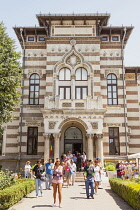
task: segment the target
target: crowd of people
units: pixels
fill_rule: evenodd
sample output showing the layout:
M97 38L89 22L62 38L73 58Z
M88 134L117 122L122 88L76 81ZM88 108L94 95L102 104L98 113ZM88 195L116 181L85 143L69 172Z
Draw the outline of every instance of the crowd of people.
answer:
M78 153L72 154L70 150L67 154L62 154L61 159L57 158L56 159L53 164L52 159L47 160L43 165L41 160L38 160L36 165L33 167L32 172L34 179L35 177L36 185L36 197L38 197L39 193L39 189L40 191L41 196L43 196L43 190L42 186L44 181L45 183L46 190L51 190L51 187L53 187L53 197L54 201L53 206L57 205L56 204L56 196L58 190L59 206L61 209L62 205L61 207L62 199L62 189L65 183L65 187L69 188L69 187L74 185L75 183L76 171L83 172L85 183L87 199L91 198L94 199L94 187L95 189L95 194L97 194L97 191L101 182L101 173L102 167L100 162L100 158L95 158L97 159L95 161L89 160L87 160L85 151L82 154ZM25 178L29 178L30 176L30 169L31 171L30 161L27 161L25 167Z
M138 170L138 166L136 162L131 162L133 161L128 162L121 161L117 163L116 166L117 174L117 178L126 179L131 179L133 177L137 177L139 173Z

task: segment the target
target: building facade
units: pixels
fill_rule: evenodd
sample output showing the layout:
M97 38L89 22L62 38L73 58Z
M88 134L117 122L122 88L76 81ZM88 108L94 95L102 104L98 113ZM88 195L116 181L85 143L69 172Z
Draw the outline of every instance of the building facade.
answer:
M14 29L23 50L23 57L24 79L22 85L22 104L14 110L14 120L6 125L3 137L1 138L0 161L7 167L11 161L11 168L22 167L26 160L30 160L34 163L39 157L45 160L51 157L55 159L68 151L77 152L86 152L89 160L99 156L103 162L108 160L113 161L123 159L127 159L127 155L139 152L140 148L140 116L139 112L140 94L140 67L124 67L124 49L134 27L124 27L108 26L109 14L96 14L50 15L52 14L44 15L36 15L40 26L32 27L15 27Z

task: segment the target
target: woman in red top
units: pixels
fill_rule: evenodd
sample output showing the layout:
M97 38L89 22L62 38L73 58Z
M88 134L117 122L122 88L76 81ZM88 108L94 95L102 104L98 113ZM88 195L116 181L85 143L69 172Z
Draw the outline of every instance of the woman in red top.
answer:
M71 167L70 163L68 162L66 162L65 169L65 175L66 179L67 187L69 187L71 175L70 171Z

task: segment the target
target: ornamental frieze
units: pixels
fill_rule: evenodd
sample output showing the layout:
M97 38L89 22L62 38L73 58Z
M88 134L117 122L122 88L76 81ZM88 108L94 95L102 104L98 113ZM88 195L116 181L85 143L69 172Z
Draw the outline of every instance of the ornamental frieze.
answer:
M134 80L135 78L135 74L133 73L129 73L125 74L125 79L128 80Z
M42 72L42 70L33 69L29 69L31 70L28 70L27 77L28 78L34 73L38 74L40 77L41 79L43 75Z

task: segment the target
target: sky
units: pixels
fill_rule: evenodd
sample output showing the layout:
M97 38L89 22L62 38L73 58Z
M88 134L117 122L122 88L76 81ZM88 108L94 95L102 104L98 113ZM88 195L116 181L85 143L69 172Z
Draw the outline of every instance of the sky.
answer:
M16 36L13 29L14 26L38 26L38 22L36 18L36 14L49 14L47 13L56 14L61 14L66 13L64 14L81 13L110 13L111 15L108 25L117 26L134 26L134 28L127 43L125 50L125 66L140 66L140 10L139 12L140 6L140 0L81 0L25 0L0 0L0 21L3 21L5 26L7 27L7 32L12 39L16 40L17 47L17 51L21 51L20 45Z

